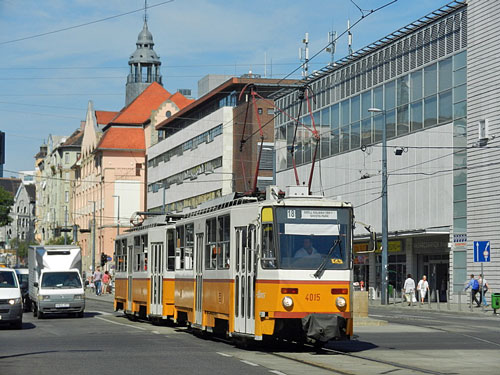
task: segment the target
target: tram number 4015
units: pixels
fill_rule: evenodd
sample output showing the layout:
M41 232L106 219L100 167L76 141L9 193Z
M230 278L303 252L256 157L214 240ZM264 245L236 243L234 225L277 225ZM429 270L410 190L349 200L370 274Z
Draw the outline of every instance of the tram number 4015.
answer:
M320 301L320 293L307 293L305 297L305 300L311 302Z

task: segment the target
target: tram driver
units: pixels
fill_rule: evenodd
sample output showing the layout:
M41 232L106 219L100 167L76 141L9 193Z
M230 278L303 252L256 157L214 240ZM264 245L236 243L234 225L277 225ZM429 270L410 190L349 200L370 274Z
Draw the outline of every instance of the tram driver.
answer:
M312 243L312 239L309 237L305 237L303 240L303 247L296 251L294 258L316 257L320 257L320 253L313 247Z

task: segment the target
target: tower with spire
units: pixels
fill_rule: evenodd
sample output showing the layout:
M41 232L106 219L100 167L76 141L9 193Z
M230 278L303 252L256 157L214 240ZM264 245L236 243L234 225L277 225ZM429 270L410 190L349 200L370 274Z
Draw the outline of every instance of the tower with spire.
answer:
M126 89L126 97L125 106L129 104L152 83L156 82L162 85L162 78L160 74L160 67L161 63L159 58L153 48L154 45L152 33L148 30L147 19L147 1L145 1L144 23L142 31L138 35L135 52L131 55L128 63L130 67L130 71L127 78Z

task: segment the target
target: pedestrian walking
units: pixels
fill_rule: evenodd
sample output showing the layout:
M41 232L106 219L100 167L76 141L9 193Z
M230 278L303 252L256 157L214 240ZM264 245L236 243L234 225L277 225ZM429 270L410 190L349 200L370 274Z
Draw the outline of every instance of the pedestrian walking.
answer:
M417 290L419 294L420 298L420 302L423 303L427 293L429 290L429 285L427 280L426 275L423 275L417 286Z
M102 276L102 272L100 271L100 267L98 266L96 270L93 274L93 281L95 286L96 294L97 296L101 295L102 289L101 291Z
M484 277L483 274L480 274L479 284L481 287L481 298L483 306L487 307L488 305L486 297L486 293L487 293L489 289L489 285L487 281Z
M408 302L409 307L410 306L412 302L416 302L415 295L415 283L413 279L411 274L408 274L403 287L403 291L407 302Z
M479 284L478 280L474 278L474 274L470 274L470 279L467 285L463 291L467 291L470 287L471 289L471 303L474 302L477 304L477 307L480 307L480 302L478 298L477 299L477 294L479 291Z
M103 282L102 290L102 294L106 294L110 292L109 291L110 276L108 271L105 271L103 276L102 277L102 284Z

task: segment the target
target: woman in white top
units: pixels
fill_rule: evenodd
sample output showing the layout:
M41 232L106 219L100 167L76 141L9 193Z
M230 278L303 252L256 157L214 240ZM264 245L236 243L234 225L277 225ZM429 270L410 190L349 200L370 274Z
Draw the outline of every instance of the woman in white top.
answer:
M429 287L428 283L426 279L426 275L423 275L417 286L417 290L419 291L420 295L420 299L421 303L424 303L424 301L426 294L429 289Z

